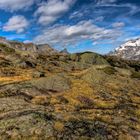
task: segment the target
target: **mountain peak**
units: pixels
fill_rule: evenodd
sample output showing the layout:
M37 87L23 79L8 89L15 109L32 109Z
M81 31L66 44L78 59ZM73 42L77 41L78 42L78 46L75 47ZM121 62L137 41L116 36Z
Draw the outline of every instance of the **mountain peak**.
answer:
M121 45L119 46L121 47L116 48L114 52L109 54L113 55L118 56L124 59L133 60L140 60L140 38L136 38L138 39L130 40Z
M69 54L68 50L65 48L61 51L60 52L60 53L65 54Z

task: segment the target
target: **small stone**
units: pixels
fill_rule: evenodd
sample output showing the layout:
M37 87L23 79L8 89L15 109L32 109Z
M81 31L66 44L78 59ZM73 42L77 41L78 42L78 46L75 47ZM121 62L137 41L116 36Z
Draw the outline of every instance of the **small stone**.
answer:
M107 138L108 140L112 140L113 138L113 136L112 135L108 135Z
M42 134L42 130L39 128L40 129L36 129L35 132L36 135L41 135Z
M124 121L123 118L119 117L114 117L113 121L115 124L122 123Z
M120 134L118 140L134 140L136 139L132 136L128 134Z
M40 72L38 71L36 73L35 71L32 75L34 79L35 78L45 77L45 73L44 72Z
M55 130L59 131L63 131L64 129L64 124L61 122L57 121L56 123L55 121L54 128Z

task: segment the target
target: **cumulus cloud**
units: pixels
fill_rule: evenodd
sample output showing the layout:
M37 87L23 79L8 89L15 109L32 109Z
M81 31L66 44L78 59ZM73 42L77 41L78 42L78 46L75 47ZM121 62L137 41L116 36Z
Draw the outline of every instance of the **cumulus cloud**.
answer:
M12 11L16 11L22 9L24 9L30 6L34 3L34 0L0 0L0 9L8 10Z
M112 26L115 28L120 28L125 26L125 23L123 22L115 22L117 23L113 23Z
M39 20L38 22L43 25L47 25L54 22L55 21L59 18L66 12L70 9L70 7L77 1L75 0L48 0L47 2L43 2L39 7L35 13L36 16L39 16Z
M16 31L17 33L21 33L22 32L27 28L29 24L25 17L20 15L16 15L16 16L11 17L8 22L4 25L3 30L6 31Z
M56 25L45 30L39 35L34 38L34 42L40 44L44 43L48 43L52 45L62 45L60 46L74 45L81 41L82 40L88 40L97 41L102 40L102 41L106 39L115 39L119 36L120 36L121 33L118 29L117 31L112 29L106 29L93 24L91 20L87 20L89 21L81 21L75 25L72 26L68 25Z

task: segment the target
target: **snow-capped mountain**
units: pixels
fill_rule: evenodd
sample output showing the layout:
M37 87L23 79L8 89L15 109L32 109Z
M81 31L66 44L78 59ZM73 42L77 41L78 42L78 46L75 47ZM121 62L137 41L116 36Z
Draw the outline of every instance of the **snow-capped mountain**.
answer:
M114 52L109 54L114 55L115 55L120 57L124 59L133 60L140 60L140 38L134 40L130 40L121 45L120 47L116 48Z

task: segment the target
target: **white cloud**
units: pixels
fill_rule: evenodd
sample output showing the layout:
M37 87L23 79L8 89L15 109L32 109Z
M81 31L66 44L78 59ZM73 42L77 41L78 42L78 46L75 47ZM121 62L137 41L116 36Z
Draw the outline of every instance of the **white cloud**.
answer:
M80 18L84 15L84 13L77 11L73 12L70 16L69 19Z
M123 22L117 22L115 23L114 24L113 22L112 27L116 28L120 28L125 26L125 23Z
M92 45L94 46L99 44L99 42L93 42Z
M26 20L24 16L18 15L11 17L8 22L4 25L3 30L6 31L16 31L17 33L21 33L22 32L27 28L29 24L27 20Z
M104 16L100 16L98 17L93 21L98 22L102 22L103 21L105 17Z
M104 4L117 2L117 0L96 0L96 3L99 4Z
M32 41L30 40L27 40L23 41L23 43L28 44L28 43L32 43Z
M33 41L36 43L40 44L44 43L48 43L52 45L61 45L62 47L65 46L70 45L74 45L81 41L82 40L89 40L96 41L96 42L100 40L101 41L102 39L102 41L107 39L111 40L116 39L119 35L120 37L121 32L119 30L111 29L106 29L93 24L91 20L87 21L82 21L78 23L77 24L72 26L68 25L56 25L45 30L39 35L36 37L35 37Z
M140 10L138 6L130 3L121 4L117 4L113 3L116 1L112 2L110 2L107 0L109 2L106 2L106 0L102 0L104 1L100 0L102 1L95 3L97 4L93 6L96 7L110 7L114 8L112 7L117 8L128 8L129 10L129 12L125 13L127 12L125 12L120 15L126 15L124 16L128 15L126 16L130 15L133 15L139 12Z
M54 22L55 21L59 18L66 12L70 9L70 7L77 1L75 0L48 0L47 2L43 2L39 7L35 13L36 16L39 16L39 20L38 22L43 25L47 25Z
M0 9L8 10L13 11L24 9L25 9L30 6L34 3L34 0L0 0Z

